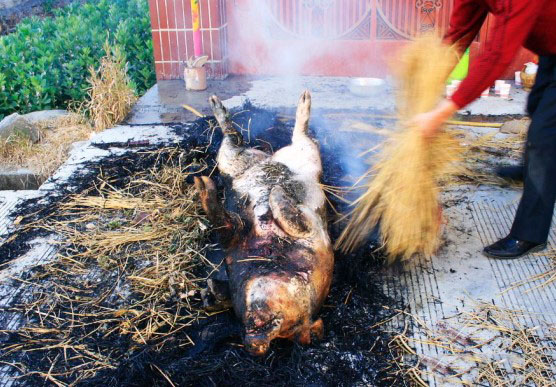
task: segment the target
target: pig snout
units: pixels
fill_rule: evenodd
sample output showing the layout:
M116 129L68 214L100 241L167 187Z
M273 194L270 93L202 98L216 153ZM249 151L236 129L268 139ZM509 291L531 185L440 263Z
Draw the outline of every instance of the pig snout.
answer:
M279 336L282 325L282 318L278 317L268 310L257 309L247 313L248 317L245 325L246 329L244 340L244 344L247 351L253 355L260 356L264 355L269 350L270 343L273 339Z
M265 355L269 348L270 342L268 335L264 334L249 334L245 336L244 342L245 348L250 354L257 356L261 356Z

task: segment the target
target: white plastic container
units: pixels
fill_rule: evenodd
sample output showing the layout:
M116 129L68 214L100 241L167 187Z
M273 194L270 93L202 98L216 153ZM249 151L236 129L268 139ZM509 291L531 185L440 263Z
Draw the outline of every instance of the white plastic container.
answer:
M489 96L490 91L490 87L486 89L481 93L481 98L488 98Z
M456 86L452 85L447 85L446 88L446 97L450 99L456 90Z
M521 78L521 71L516 71L515 74L515 83L517 86L521 86L522 85Z
M371 96L375 96L379 94L385 90L386 84L385 80L380 78L354 78L349 81L349 88L350 92L358 96L367 97Z
M500 93L501 84L502 85L506 83L505 82L504 80L496 80L495 83L495 92L498 96Z
M511 84L505 84L507 83L500 85L500 97L504 99L508 99L510 94L511 86Z

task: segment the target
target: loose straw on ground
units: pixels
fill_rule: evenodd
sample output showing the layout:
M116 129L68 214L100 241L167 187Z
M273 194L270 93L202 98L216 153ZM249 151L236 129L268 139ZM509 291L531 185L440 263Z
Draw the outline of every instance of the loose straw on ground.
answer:
M409 382L419 385L428 385L425 380L435 381L437 385L492 386L554 386L554 363L554 335L550 324L525 311L509 309L480 301L471 300L473 307L450 317L445 318L432 325L416 315L401 311L411 324L414 331L410 336L405 329L391 340L390 347L400 355L396 359L396 364ZM424 348L429 347L429 353L414 348ZM411 368L407 369L407 364L416 364Z
M55 215L41 220L30 227L47 230L58 236L51 241L59 246L58 256L35 271L30 280L12 279L27 282L29 296L10 306L10 311L26 316L25 326L1 332L10 338L0 343L0 361L19 368L22 379L35 375L62 385L73 385L96 376L98 372L115 369L139 354L145 344L160 353L168 346L186 346L194 344L186 331L189 326L207 315L200 309L199 288L205 274L217 268L204 256L211 246L207 240L209 229L194 188L187 180L190 175L209 168L205 162L193 159L201 148L186 150L172 147L143 152L141 156L153 160L164 160L133 174L100 174L94 187L59 202Z
M455 165L461 153L461 147L453 132L443 131L429 141L406 123L416 115L430 110L439 102L448 75L458 57L452 48L442 44L438 38L427 36L416 40L401 52L397 76L399 91L397 103L398 113L398 127L387 139L375 164L368 173L369 179L366 192L355 202L349 223L335 246L347 252L359 246L373 229L380 223L381 237L387 253L392 258L407 259L417 253L431 256L438 247L441 215L438 199L440 183L456 172Z
M89 139L92 133L114 126L124 119L137 99L130 80L127 74L127 64L118 46L112 47L107 42L104 47L106 53L97 69L90 67L90 74L87 100L82 103L70 103L69 109L75 111L65 116L39 123L40 141L34 144L28 136L21 134L17 134L5 139L0 139L0 164L12 168L25 167L42 177L46 179L66 160L73 143L84 140Z

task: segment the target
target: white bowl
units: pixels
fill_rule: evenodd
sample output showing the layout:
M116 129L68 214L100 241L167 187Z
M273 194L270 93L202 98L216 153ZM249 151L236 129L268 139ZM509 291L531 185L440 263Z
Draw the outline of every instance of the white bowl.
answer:
M349 88L350 92L356 95L361 96L373 96L378 94L385 89L386 80L379 78L354 78L349 81Z

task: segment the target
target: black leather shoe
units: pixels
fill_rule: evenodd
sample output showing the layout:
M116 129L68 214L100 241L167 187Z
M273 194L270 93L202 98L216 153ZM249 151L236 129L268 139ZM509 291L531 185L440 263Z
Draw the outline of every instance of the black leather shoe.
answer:
M495 174L499 177L504 179L513 181L518 182L524 182L524 165L516 165L514 166L500 166L495 170Z
M485 255L492 258L505 259L514 259L530 253L542 250L546 247L546 243L539 244L520 240L510 236L508 236L486 247L485 247L483 251Z

